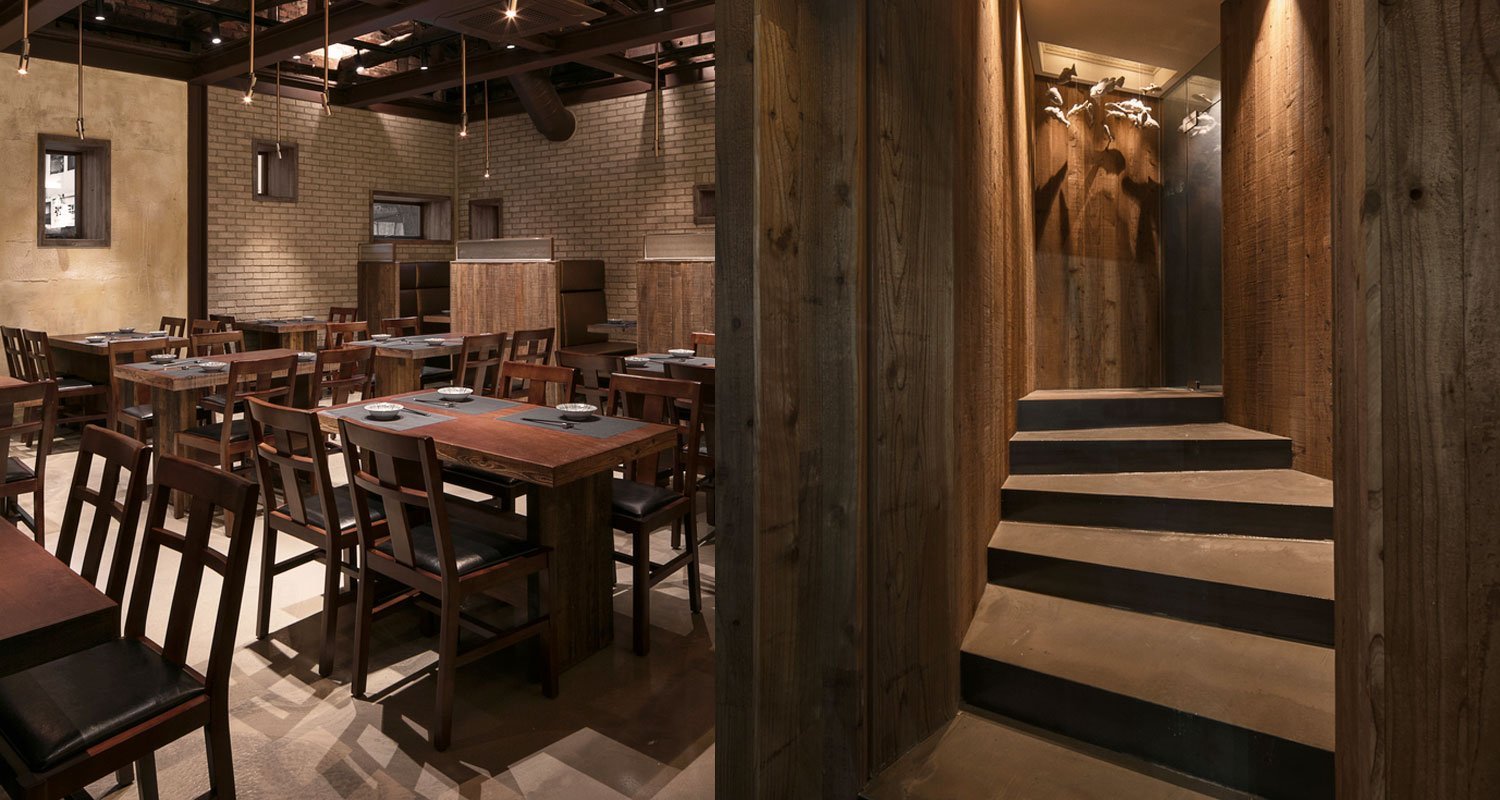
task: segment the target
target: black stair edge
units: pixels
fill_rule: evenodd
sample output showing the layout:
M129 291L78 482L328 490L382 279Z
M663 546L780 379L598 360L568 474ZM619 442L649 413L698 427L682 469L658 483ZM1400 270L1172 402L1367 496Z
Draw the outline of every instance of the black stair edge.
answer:
M1334 605L1332 600L1054 557L991 547L987 554L988 583L1030 592L1172 618L1327 647L1334 646Z
M1101 440L1010 441L1010 471L1019 474L1146 472L1227 470L1290 469L1294 463L1290 440L1263 439L1162 441L1158 440Z
M1005 519L1013 521L1100 527L1116 527L1186 533L1236 534L1277 538L1328 540L1333 538L1333 511L1327 507L1143 496L1026 489L1002 489L1002 512Z
M1223 422L1223 398L1218 395L1183 395L1170 397L1067 399L1021 399L1017 405L1017 430L1027 431L1206 423Z
M1211 782L1267 798L1298 800L1334 797L1334 756L1329 751L1256 731L964 652L960 662L963 701L992 712L1176 770Z

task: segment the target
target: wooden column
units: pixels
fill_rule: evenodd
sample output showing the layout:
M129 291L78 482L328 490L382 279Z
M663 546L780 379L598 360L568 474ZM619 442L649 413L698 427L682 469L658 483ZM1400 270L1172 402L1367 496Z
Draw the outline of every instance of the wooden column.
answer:
M1492 0L1333 0L1333 81L1335 318L1337 338L1335 505L1338 787L1340 798L1491 798L1500 796L1500 542L1500 339L1500 132L1500 4Z

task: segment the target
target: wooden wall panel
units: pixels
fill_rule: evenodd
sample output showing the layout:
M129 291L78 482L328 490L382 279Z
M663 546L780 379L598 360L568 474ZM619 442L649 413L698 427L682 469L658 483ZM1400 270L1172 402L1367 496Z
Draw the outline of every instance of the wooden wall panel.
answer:
M465 333L506 333L526 329L554 328L558 326L557 262L487 263L454 261L450 271L450 300L453 331Z
M395 262L378 262L362 261L357 263L357 300L360 319L369 321L378 327L380 320L400 316L400 291L399 264Z
M1040 111L1048 88L1059 88L1066 109L1088 98L1088 87L1039 78L1034 89L1034 204L1036 220L1036 283L1035 292L1036 380L1039 388L1089 388L1160 385L1162 380L1160 213L1161 182L1159 129L1140 128L1118 119L1109 125L1115 139L1109 139L1101 111L1092 122L1081 112L1068 127ZM1105 97L1106 102L1123 101L1137 95L1117 91ZM1156 98L1142 98L1159 120L1161 103Z
M1328 0L1227 0L1222 7L1223 55L1223 148L1224 212L1223 301L1225 415L1228 422L1293 438L1295 468L1328 478L1332 473L1332 282L1330 236L1330 153L1328 102Z
M1334 0L1334 249L1337 278L1336 638L1338 667L1338 788L1341 799L1435 797L1463 800L1500 797L1500 613L1500 542L1494 523L1500 510L1500 274L1493 257L1500 244L1500 105L1500 8L1494 0L1414 0L1393 5L1367 0Z
M714 263L702 261L688 262L639 261L637 269L637 307L638 311L637 348L640 352L663 352L671 348L691 348L691 334L696 331L715 332L714 285Z

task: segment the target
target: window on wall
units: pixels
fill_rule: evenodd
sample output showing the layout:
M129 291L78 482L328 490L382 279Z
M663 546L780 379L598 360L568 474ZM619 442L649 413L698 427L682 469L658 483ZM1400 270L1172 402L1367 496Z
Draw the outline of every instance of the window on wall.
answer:
M43 134L38 140L38 246L105 247L109 245L110 197L109 142L102 140L80 140L75 137Z
M252 146L253 170L252 192L256 200L282 200L295 201L297 197L297 159L298 153L296 144L257 141Z
M377 192L373 194L371 206L371 234L373 241L405 240L450 241L452 234L452 198L446 196L393 194Z
M372 237L379 239L386 238L418 239L422 238L422 205L418 203L402 202L376 202L372 211L373 225Z

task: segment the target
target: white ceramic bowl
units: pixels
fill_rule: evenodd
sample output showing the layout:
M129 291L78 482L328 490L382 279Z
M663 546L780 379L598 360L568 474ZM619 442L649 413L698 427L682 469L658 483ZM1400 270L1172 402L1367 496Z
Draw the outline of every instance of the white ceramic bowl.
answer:
M696 355L695 351L690 349L668 349L668 354L676 358L690 358Z
M149 331L146 335L152 338L161 338L167 336L167 331Z
M585 421L591 419L598 410L597 407L589 404L575 403L565 403L555 407L560 412L564 419L575 421Z
M370 419L381 421L390 421L398 418L404 406L398 403L384 402L379 402L366 405L363 407Z
M446 400L455 401L466 401L470 400L473 393L472 388L468 387L451 386L438 388L436 392Z
M652 360L650 357L642 355L632 355L630 356L625 356L624 361L629 364L642 365L649 364Z
M386 341L392 338L390 334L374 334L370 337L372 341L382 342Z
M306 322L312 322L317 320L317 317L310 315L304 315L301 317L301 321Z
M229 366L226 362L210 361L200 361L197 365L201 370L209 372L220 372L226 370Z
M156 354L149 357L151 361L158 364L164 364L171 363L177 360L176 356L172 354L167 354Z
M301 351L296 354L298 361L307 362L311 362L316 360L317 355L315 352Z
M137 329L133 327L122 327L117 329L117 333L127 334L134 333Z
M427 338L425 342L430 345L444 345L448 343L447 340L439 337L435 337L431 338Z

